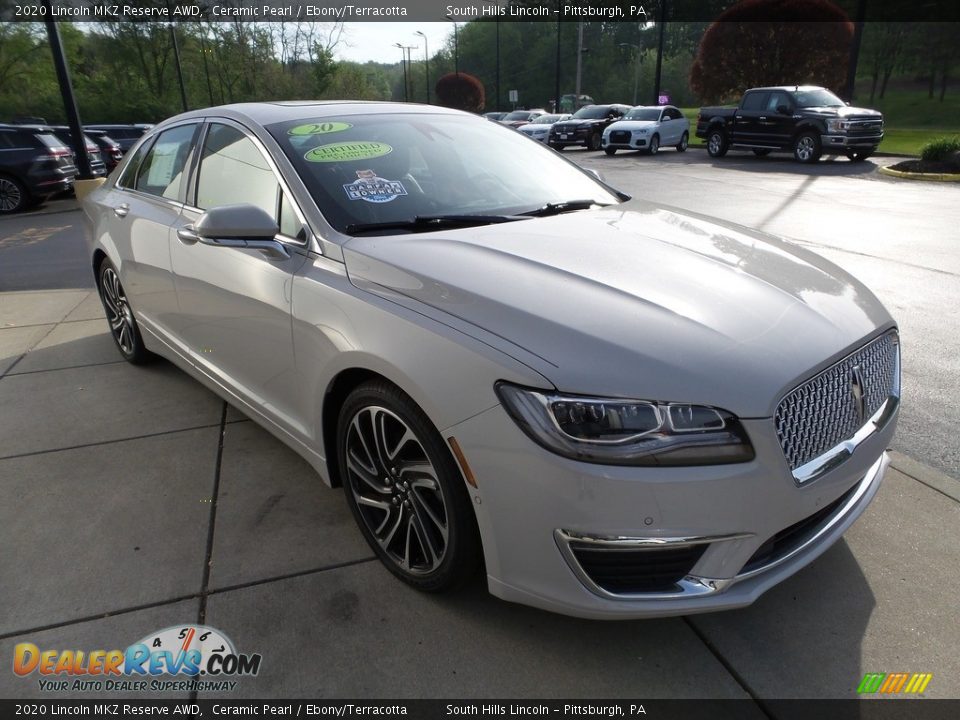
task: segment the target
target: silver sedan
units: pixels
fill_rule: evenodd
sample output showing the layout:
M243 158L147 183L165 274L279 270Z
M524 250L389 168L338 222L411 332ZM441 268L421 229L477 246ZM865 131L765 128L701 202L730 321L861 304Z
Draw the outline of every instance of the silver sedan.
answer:
M180 114L150 130L105 183L84 200L91 264L119 353L138 365L160 354L218 393L303 456L330 486L341 486L363 535L391 573L415 587L434 592L460 584L484 568L490 592L504 599L582 617L625 618L689 613L743 606L823 553L865 511L883 478L899 400L900 354L896 324L870 291L845 272L806 250L748 229L630 199L557 154L499 125L452 110L424 106L338 103L248 103Z

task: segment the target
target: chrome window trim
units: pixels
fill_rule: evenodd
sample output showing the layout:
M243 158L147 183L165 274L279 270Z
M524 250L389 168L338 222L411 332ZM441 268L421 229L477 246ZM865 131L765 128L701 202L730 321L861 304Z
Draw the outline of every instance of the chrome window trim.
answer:
M858 482L856 489L842 506L835 510L814 534L791 551L753 570L723 579L689 575L678 582L676 591L618 594L609 592L592 581L577 560L570 545L571 541L607 546L613 549L674 546L679 547L707 543L728 541L752 537L754 533L746 533L708 537L655 538L589 536L562 529L554 529L554 537L562 555L575 575L588 590L604 599L622 601L646 600L650 601L689 598L720 593L737 583L767 572L793 559L817 543L843 521L860 502L877 480L886 457L883 453Z

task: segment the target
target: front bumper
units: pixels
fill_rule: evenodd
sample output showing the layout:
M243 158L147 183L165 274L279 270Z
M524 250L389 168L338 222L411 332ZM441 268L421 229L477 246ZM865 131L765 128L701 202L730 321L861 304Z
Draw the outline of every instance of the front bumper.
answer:
M602 148L623 149L629 150L646 148L648 144L647 139L647 135L640 136L632 134L630 140L626 142L614 142L606 135L602 141Z
M882 132L874 135L864 136L852 136L837 134L827 134L821 135L821 146L824 151L834 148L843 149L874 149L881 143L883 136Z
M696 613L744 607L826 551L867 508L880 485L889 461L885 451L895 430L895 419L860 445L848 460L816 480L799 487L791 475L770 420L743 420L758 456L752 462L732 465L663 468L602 466L567 460L532 444L499 406L447 430L444 435L456 437L479 484L471 492L483 542L490 592L500 598L574 616L599 619L624 619ZM700 546L695 561L685 576L668 590L619 594L602 588L581 566L570 544L632 542L660 544L682 541ZM774 537L812 517L816 521L796 543L777 554L763 554Z

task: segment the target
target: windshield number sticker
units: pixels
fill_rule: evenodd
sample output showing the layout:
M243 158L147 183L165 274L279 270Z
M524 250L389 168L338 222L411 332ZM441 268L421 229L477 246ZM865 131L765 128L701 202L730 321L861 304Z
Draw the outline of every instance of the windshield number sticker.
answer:
M294 136L307 136L329 134L344 131L353 127L353 124L342 122L325 122L321 123L313 123L296 126L288 130L288 134Z
M377 176L373 170L357 170L358 179L342 186L351 201L361 200L372 203L385 203L393 201L398 197L407 195L407 192L401 182L383 179Z

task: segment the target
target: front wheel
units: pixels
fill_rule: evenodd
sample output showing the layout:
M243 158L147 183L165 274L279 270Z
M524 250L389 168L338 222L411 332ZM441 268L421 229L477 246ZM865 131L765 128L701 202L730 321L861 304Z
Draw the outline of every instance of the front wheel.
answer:
M125 359L132 364L143 364L153 358L153 354L148 351L144 345L138 325L128 301L117 271L109 260L104 259L100 266L98 274L98 290L115 344Z
M863 161L870 157L873 153L873 150L860 150L856 151L847 151L846 155L848 159L854 162L858 162Z
M600 149L602 139L599 133L594 132L590 136L588 140L588 149L592 151L596 151Z
M676 145L676 150L679 152L684 152L688 148L689 140L689 136L687 132L684 132L681 138L680 143Z
M709 157L718 158L722 157L727 153L728 147L728 140L723 130L715 129L708 134L707 141L707 149Z
M793 151L794 157L798 162L805 163L815 163L820 159L821 153L821 146L819 137L815 134L811 132L803 132L795 138Z
M30 196L21 182L14 178L9 176L0 176L0 213L5 214L18 212L28 206L30 202Z
M456 587L474 575L479 566L480 544L469 496L457 465L436 429L420 408L405 393L386 381L373 381L358 386L348 397L339 413L337 435L338 464L348 504L366 540L384 565L397 577L420 590L438 592Z
M659 135L655 135L651 138L648 150L649 155L656 155L659 149L660 142Z

